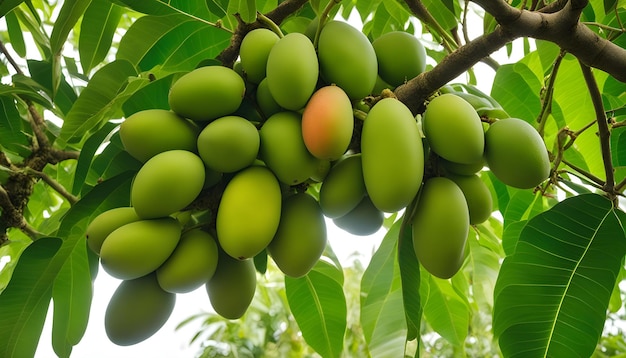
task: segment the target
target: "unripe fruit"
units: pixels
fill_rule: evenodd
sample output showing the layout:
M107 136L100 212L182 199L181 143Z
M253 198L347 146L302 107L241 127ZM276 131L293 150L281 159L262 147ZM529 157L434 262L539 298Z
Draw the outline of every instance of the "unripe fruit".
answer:
M126 280L141 277L155 270L164 263L174 250L180 239L181 227L176 219L169 217L156 219L135 221L120 227L112 232L103 243L100 254L102 267L113 277Z
M203 188L205 177L205 170L203 162L196 154L181 150L173 150L158 154L146 162L138 172L132 184L131 191L131 203L140 217L146 219L167 216L188 206L198 195Z
M207 283L206 288L211 304L216 313L225 318L230 319L238 319L244 314L254 297L256 286L256 271L252 260L237 260L221 252L218 261L218 265L214 275Z
M194 229L186 232L182 235L178 244L172 253L164 263L156 270L156 274L159 285L167 292L178 293L183 293L190 292L198 288L207 282L213 275L217 267L218 253L218 248L215 239L208 233L199 229Z
M401 31L393 31L384 34L373 41L372 45L375 51L378 61L378 73L383 80L394 87L396 87L424 72L426 65L426 53L424 48L420 41L414 36L408 33Z
M327 86L321 88L314 93L304 109L302 116L302 136L305 144L309 152L319 159L324 159L332 161L339 159L347 150L351 140L354 127L354 119L351 101L343 90L336 86Z
M286 275L292 277L300 277L306 275L320 258L326 246L327 236L325 220L318 202L310 195L306 193L299 193L284 199L279 227L273 239L267 247L269 253L281 271Z
M325 24L320 33L318 44L318 52L321 76L327 81L335 84L343 89L350 99L360 99L372 93L378 72L378 65L375 51L367 37L360 31L345 22L331 20Z
M458 163L449 161L439 157L439 163L444 170L448 173L455 175L472 175L478 173L482 168L486 166L486 163L482 157L480 161L475 163L465 164Z
M190 151L196 151L196 139L200 129L194 124L171 111L160 109L148 109L133 114L121 123L119 131L120 138L125 150L132 156L142 162L146 161L153 156L159 153L170 150L178 149Z
M245 73L247 80L253 83L258 84L265 78L266 74L267 59L272 48L279 39L278 35L269 29L263 28L259 28L251 31L246 34L241 42L240 53L241 64Z
M423 126L424 134L428 139L431 149L440 156L447 160L462 164L472 164L482 161L484 149L484 132L480 118L472 106L462 98L452 94L443 94L433 99L427 106L423 116Z
M487 163L494 175L506 185L522 189L529 189L535 187L548 178L550 171L550 162L544 142L536 130L528 123L523 120L515 118L501 119L492 124L485 135L486 142L485 155Z
M303 108L315 89L317 83L319 72L319 67L317 55L311 40L304 35L299 33L289 33L282 38L275 44L270 52L267 62L266 75L268 82L269 89L273 97L281 107L294 111Z
M153 273L139 278L121 282L111 298L105 313L105 330L108 337L113 343L122 346L134 345L147 339L159 330L166 322L173 311L175 305L176 295L161 290Z
M200 156L207 167L217 171L226 173L238 171L252 164L256 158L259 150L260 143L260 139L258 131L254 125L244 118L237 116L226 116L217 119L207 125L198 136L197 141L198 151Z
M261 81L257 87L256 94L256 101L258 106L261 111L265 119L276 113L280 112L285 110L276 102L271 93L267 84L267 77Z
M384 216L383 212L377 209L371 201L369 197L365 196L358 205L349 212L343 216L333 219L334 224L338 227L353 235L364 236L370 235L375 233L382 227L384 220Z
M260 147L260 157L275 174L280 181L288 185L293 185L301 183L313 176L316 171L318 165L318 161L307 149L302 136L302 120L300 115L294 112L279 112L268 118L261 128L259 132L261 140Z
M242 260L253 257L265 249L274 236L279 224L281 212L281 191L278 181L272 172L264 166L252 166L236 174L226 186L218 208L216 220L216 230L220 245L225 252L232 257Z
M107 236L116 229L126 224L140 220L133 207L120 207L118 208L114 208L101 213L90 222L86 230L86 235L88 247L95 253L99 255L103 243Z
M418 191L422 181L424 172L424 158L422 142L415 119L409 109L401 102L394 98L385 98L374 105L364 121L361 138L361 145L363 176L368 195L378 209L385 212L395 212L407 206L415 196Z
M183 117L198 121L209 121L235 112L241 104L245 91L244 80L233 70L227 67L219 66L208 66L198 68L180 77L172 86L169 93L169 105L172 110Z
M466 199L468 207L470 220L470 224L479 224L487 220L491 215L493 207L491 193L487 186L478 175L471 175L467 176L463 175L448 175L447 177L454 181L462 191Z
M320 187L319 200L320 205L325 216L329 218L337 218L347 214L358 205L366 194L366 189L363 177L361 153L348 156L334 164Z
M434 177L424 183L414 216L412 220L412 230L414 250L419 261L428 272L437 277L444 279L452 277L460 268L463 262L465 245L469 231L469 214L466 200L461 190L452 180L441 177Z

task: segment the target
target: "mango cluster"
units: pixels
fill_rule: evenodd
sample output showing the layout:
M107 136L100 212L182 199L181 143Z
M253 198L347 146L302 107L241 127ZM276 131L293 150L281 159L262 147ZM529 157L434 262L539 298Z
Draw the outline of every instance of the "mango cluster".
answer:
M142 164L132 183L128 207L113 208L96 216L87 227L87 246L98 255L105 271L122 281L108 305L105 321L106 333L115 344L130 345L145 340L161 328L173 310L176 295L205 286L212 308L224 318L237 319L245 313L255 294L257 271L254 258L269 256L286 276L299 277L306 275L322 256L327 244L326 219L353 235L369 235L381 229L386 213L395 213L416 203L412 221L415 253L424 267L438 277L449 278L461 267L469 226L486 220L491 214L491 193L476 173L486 165L505 183L518 187L534 187L546 178L547 161L541 139L525 121L503 118L486 131L475 108L460 95L446 93L432 99L424 113L421 126L407 106L383 89L392 89L425 71L426 50L414 36L401 32L390 32L371 42L364 34L344 22L330 21L305 33L291 33L281 36L265 28L250 30L241 43L239 60L233 69L220 65L200 67L177 78L168 92L169 109L144 109L125 118L118 131L125 150Z

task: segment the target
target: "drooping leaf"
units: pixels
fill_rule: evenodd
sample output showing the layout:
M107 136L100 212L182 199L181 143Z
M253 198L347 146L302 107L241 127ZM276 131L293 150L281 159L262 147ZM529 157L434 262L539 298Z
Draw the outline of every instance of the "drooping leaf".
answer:
M422 315L421 298L419 293L420 281L420 268L419 263L414 253L411 225L405 225L400 228L398 240L398 261L402 284L402 292L404 308L407 325L407 341L415 339L419 336Z
M133 94L126 100L122 106L122 109L126 118L134 113L148 109L170 109L168 99L169 88L170 88L177 74L173 74L162 78L161 78L151 82Z
M71 30L82 16L92 0L65 0L62 4L62 6L58 16L54 22L54 26L50 38L51 50L53 54L59 53L63 47Z
M77 96L72 87L68 84L63 75L60 76L56 85L54 77L55 77L53 65L51 62L47 61L28 60L27 62L32 81L33 80L43 87L49 97L52 98L57 108L64 114L68 112L77 98Z
M14 8L21 4L25 0L5 0L1 2L0 3L0 17L3 17Z
M182 15L190 19L200 19L211 20L213 19L209 11L206 0L132 0L118 0L122 3L134 10L146 14L159 16L177 14Z
M514 63L516 64L503 65L499 68L494 79L491 95L506 111L510 116L522 119L528 122L533 123L540 111L540 104L539 95L541 87L541 82L527 65L523 63Z
M80 152L77 165L75 170L73 179L72 192L74 195L78 195L86 183L87 176L93 160L94 156L107 137L109 136L117 124L108 122L102 128L91 135L85 142Z
M79 37L78 47L83 73L87 74L99 63L104 60L110 50L113 38L123 12L122 8L107 0L93 0L89 6L85 11L80 30Z
M530 219L521 234L514 254L506 257L502 265L495 289L494 323L494 333L499 339L500 348L506 357L539 356L543 357L562 356L590 356L594 349L603 329L608 304L626 249L626 239L621 221L623 213L614 209L610 201L598 194L585 194L566 199L549 210Z
M10 96L0 96L0 138L2 138L0 145L1 149L21 154L25 158L30 154L30 150L28 149L29 141L27 136L23 131L23 120L16 106L17 105L14 99Z
M14 11L9 11L5 16L7 30L9 37L11 45L15 52L21 57L25 57L27 51L21 26L17 17Z

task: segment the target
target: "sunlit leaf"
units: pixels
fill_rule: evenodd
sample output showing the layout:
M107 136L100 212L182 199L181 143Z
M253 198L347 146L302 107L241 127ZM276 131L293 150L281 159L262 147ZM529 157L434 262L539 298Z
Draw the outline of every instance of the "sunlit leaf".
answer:
M50 37L51 49L54 54L59 53L63 47L71 30L82 16L92 0L65 0L62 4L59 14L54 23L54 26Z
M107 0L93 0L89 6L85 11L80 30L78 46L81 64L84 73L87 74L99 63L104 60L111 48L112 40L123 12L122 8Z
M10 10L5 16L7 30L12 48L20 57L26 57L26 47L22 30L18 19L14 12Z
M524 63L515 63L517 64L502 65L496 73L492 88L491 95L506 111L511 116L533 123L539 113L541 103L539 99L539 95L541 87L541 83L533 72Z

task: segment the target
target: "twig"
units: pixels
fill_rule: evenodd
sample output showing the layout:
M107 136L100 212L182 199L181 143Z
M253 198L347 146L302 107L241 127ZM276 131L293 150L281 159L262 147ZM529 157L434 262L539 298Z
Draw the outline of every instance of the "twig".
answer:
M414 15L423 23L432 28L441 36L443 41L443 45L448 52L452 52L457 49L459 45L449 32L447 32L437 21L423 4L420 0L405 0L405 2Z
M24 170L27 174L35 176L41 179L53 189L63 197L73 206L78 200L78 198L70 193L59 183L45 173L40 171L35 170L29 167Z
M562 158L562 162L570 167L580 174L601 187L605 187L605 181L604 181L596 176L570 162L564 158Z
M8 51L8 50L2 41L0 41L0 51L5 57L18 74L23 74L22 70L17 63L13 58Z
M537 119L538 125L537 129L539 133L543 138L545 126L546 120L552 109L552 103L554 90L554 86L559 68L562 61L566 53L565 51L561 50L559 54L556 58L553 65L552 71L549 78L542 101L542 105L540 113Z

